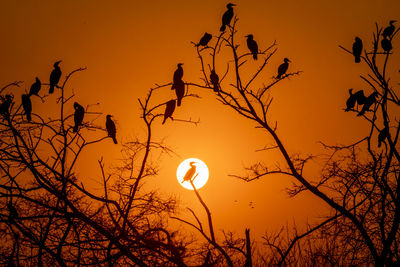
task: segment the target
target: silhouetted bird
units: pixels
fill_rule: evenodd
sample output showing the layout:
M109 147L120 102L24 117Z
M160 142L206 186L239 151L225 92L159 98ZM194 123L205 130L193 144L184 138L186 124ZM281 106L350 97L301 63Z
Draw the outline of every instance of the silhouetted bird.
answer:
M250 34L246 36L247 38L247 45L249 49L253 55L254 60L257 60L258 49L258 45L257 44L255 40L254 42L253 36L254 35Z
M390 36L394 33L395 29L394 22L396 22L395 20L391 20L389 23L390 25L384 29L383 34L382 32L382 36L385 38L388 37L386 38L392 37Z
M183 178L183 179L181 183L182 183L186 181L191 181L196 172L196 166L194 164L197 162L191 162L189 163L191 167L189 170L188 170Z
M352 94L352 89L349 89L349 93L350 95L346 102L346 108L345 110L346 112L354 108L356 101L358 105L360 105L364 104L365 98L363 91L363 90L358 91L354 94Z
M385 52L389 52L392 48L392 45L390 40L386 38L384 38L381 40L381 44L382 48Z
M211 83L213 86L214 92L219 92L219 77L215 72L215 70L212 70L210 75L210 79Z
M358 63L361 61L360 57L361 55L363 46L362 41L359 37L355 37L355 41L352 48L353 54L355 58L355 62Z
M4 99L0 106L0 114L3 115L8 115L9 113L9 111L12 101L13 98L12 97L10 94L7 94Z
M54 91L54 87L57 86L61 76L61 70L59 66L58 66L61 61L58 61L54 63L54 68L50 75L50 83L49 94L53 93Z
M74 124L73 132L77 132L78 129L80 125L82 125L83 120L85 112L84 108L78 103L76 101L74 104L75 113L74 111L74 120L75 126Z
M278 68L278 74L276 78L277 79L281 79L281 76L285 74L288 68L289 64L289 62L291 62L288 58L284 58L284 63L281 64Z
M185 92L185 84L181 79L179 82L178 80L175 86L175 90L177 98L177 105L180 106L181 106L181 102Z
M164 119L162 123L163 125L166 121L168 117L169 118L173 119L172 116L176 106L176 102L175 100L171 100L166 103L166 108L164 114Z
M387 127L386 127L382 130L381 130L378 136L378 147L381 147L382 142L386 141L385 140L388 136L389 132Z
M364 105L361 111L359 112L357 116L362 116L367 111L369 111L369 108L376 102L376 98L378 94L377 92L373 92L372 94L365 98L364 103Z
M212 35L206 32L200 40L198 44L196 45L199 46L207 46L209 42L212 38Z
M112 138L115 144L117 144L116 135L116 130L115 123L112 121L111 116L112 115L107 115L106 118L106 127L108 134L108 136Z
M38 94L41 88L41 82L37 76L36 79L35 83L32 84L30 88L29 96L33 95L37 95L38 97Z
M171 90L176 89L176 84L181 81L182 81L183 73L183 69L182 67L183 63L178 63L177 66L177 68L175 72L174 73L173 77L173 81L172 85Z
M22 105L28 122L32 121L31 120L32 104L30 98L31 97L27 94L24 94L21 96L22 100Z
M230 23L232 19L234 14L233 11L233 6L235 6L235 4L230 3L225 6L229 9L223 14L222 21L222 25L220 29L221 32L225 31L227 25L230 25Z
M18 213L16 209L13 205L11 201L10 200L7 204L7 205L9 212L9 218L11 219L18 218Z

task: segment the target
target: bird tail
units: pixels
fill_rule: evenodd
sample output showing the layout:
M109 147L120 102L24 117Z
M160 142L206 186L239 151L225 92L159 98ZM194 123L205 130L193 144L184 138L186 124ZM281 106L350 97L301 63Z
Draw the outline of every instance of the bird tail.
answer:
M49 92L49 94L52 94L54 91L54 85L50 85Z
M379 138L378 143L378 147L381 147L382 142Z
M114 144L118 144L118 143L115 136L113 137L112 137Z
M360 56L356 56L355 59L355 63L360 63L361 61Z
M166 121L167 117L164 117L164 119L162 123L163 125Z
M281 75L279 73L276 77L276 79L281 79Z
M173 83L171 87L171 90L174 90L175 88L175 83Z
M350 111L350 108L346 108L345 111L346 112Z
M181 106L181 102L182 100L183 99L179 98L177 100L177 106Z
M224 23L220 28L221 33L222 32L225 31L226 27Z
M257 54L253 54L253 59L255 60L259 59L258 58Z
M73 132L77 132L78 128L78 126L76 124L73 129Z
M27 120L29 123L31 120L31 114L29 113L26 114Z
M214 92L219 92L219 85L218 84L214 84L213 88Z

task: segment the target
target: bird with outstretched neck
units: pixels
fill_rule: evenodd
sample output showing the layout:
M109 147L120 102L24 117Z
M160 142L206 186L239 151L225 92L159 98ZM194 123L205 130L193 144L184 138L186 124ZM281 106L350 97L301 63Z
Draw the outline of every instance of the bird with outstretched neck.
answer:
M108 135L108 136L112 138L114 143L117 144L116 133L116 128L115 124L112 119L111 120L112 115L107 115L106 118L106 128Z
M75 126L74 124L73 132L77 132L80 125L81 127L83 120L85 112L84 108L79 103L75 102L74 105L75 112L74 113L74 120Z
M60 79L61 75L61 70L59 66L59 64L61 61L62 60L55 62L53 66L54 66L54 68L51 73L50 76L50 83L49 94L52 94L54 91L54 87L58 86L58 83Z
M190 162L189 165L190 165L190 169L188 170L183 178L182 182L181 183L185 182L186 181L191 181L195 178L194 176L196 172L196 168L198 168L193 164L196 164L196 162Z
M166 104L166 108L164 114L164 119L162 123L163 124L165 123L168 118L174 119L172 117L172 116L174 112L176 106L176 102L173 98L173 100L169 100Z
M247 38L247 45L253 56L253 59L256 60L257 60L258 48L258 46L256 42L253 38L253 36L254 35L250 34L246 36Z
M288 58L284 58L284 63L281 64L278 68L278 74L276 78L277 79L281 79L282 77L282 75L284 75L288 69L289 63L290 62L291 62Z
M355 63L360 63L361 59L361 55L363 46L362 40L359 37L355 37L355 42L353 44L352 51L355 58Z
M390 25L384 29L384 30L382 34L383 37L385 38L389 38L391 37L395 30L394 22L395 23L396 21L395 20L391 20L389 23Z
M226 26L230 25L232 19L234 14L233 11L233 6L235 6L235 4L230 3L225 7L227 7L227 11L223 14L222 19L222 26L220 27L220 31L223 32L225 31L226 27Z

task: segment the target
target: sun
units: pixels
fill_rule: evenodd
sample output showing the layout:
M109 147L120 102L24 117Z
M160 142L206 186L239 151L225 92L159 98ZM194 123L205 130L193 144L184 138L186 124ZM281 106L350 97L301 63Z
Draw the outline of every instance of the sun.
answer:
M177 169L177 178L180 185L189 190L194 190L189 180L192 180L194 185L197 190L202 187L207 183L209 175L209 171L207 166L204 162L199 159L195 158L189 158L180 163Z

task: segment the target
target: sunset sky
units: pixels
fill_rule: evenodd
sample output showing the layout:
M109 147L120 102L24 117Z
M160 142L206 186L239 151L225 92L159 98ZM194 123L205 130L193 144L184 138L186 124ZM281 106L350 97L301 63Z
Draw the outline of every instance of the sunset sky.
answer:
M2 38L0 53L0 87L17 80L24 81L23 86L14 92L18 95L29 88L37 76L46 84L54 62L60 59L63 75L79 67L87 67L86 71L76 74L71 81L78 102L83 105L101 103L97 109L105 114L113 114L117 127L117 138L119 143L130 140L136 136L143 138L146 130L140 119L138 98L144 98L150 87L171 82L177 62L184 62L184 81L202 83L200 66L195 49L190 41L197 42L205 32L217 35L227 1L204 0L200 1L177 0L163 1L103 1L95 0L17 1L5 0L0 2L0 34ZM318 0L286 1L247 0L230 2L237 4L234 10L239 19L237 37L242 53L247 51L245 35L252 33L260 49L265 49L276 40L278 49L268 65L265 72L256 82L256 87L270 82L285 57L291 59L288 72L303 71L301 75L286 80L270 91L274 99L270 114L270 121L278 121L278 133L291 154L296 153L322 155L320 141L330 144L346 144L363 138L368 125L364 119L343 111L350 87L372 92L358 76L367 68L355 63L353 57L340 49L339 44L351 50L355 35L359 36L367 49L371 44L376 22L385 28L391 20L398 20L396 26L400 26L400 0L382 1L324 1ZM216 229L243 232L245 227L251 228L256 238L267 230L275 230L295 220L299 226L325 213L325 206L308 192L290 200L285 191L293 182L290 178L278 175L247 183L227 175L244 173L243 168L259 161L270 167L283 162L278 153L254 151L272 143L272 139L250 121L243 118L217 101L215 95L207 90L189 88L202 99L186 98L174 114L174 118L200 120L198 125L168 120L164 126L159 121L154 129L156 140L163 140L177 155L152 158L159 161L160 174L148 184L163 193L176 195L181 201L183 207L193 207L200 215L204 213L193 192L185 189L177 183L176 170L180 162L189 157L199 158L207 164L210 171L210 180L199 192L208 204L214 217ZM116 166L121 156L121 145L116 145L109 139L85 152L77 172L81 181L96 190L100 189L100 172L96 161L103 156L107 167ZM165 102L176 96L168 87L158 93L157 100ZM38 99L33 99L33 111L50 109ZM318 167L318 162L305 170L312 180ZM400 73L396 69L392 78L393 83L400 83ZM255 70L261 62L248 62L249 71ZM400 60L399 54L395 54L388 66ZM105 125L105 115L97 121L99 125ZM226 81L221 85L228 87L230 82ZM49 91L43 85L41 93Z

